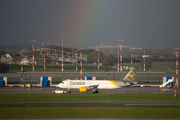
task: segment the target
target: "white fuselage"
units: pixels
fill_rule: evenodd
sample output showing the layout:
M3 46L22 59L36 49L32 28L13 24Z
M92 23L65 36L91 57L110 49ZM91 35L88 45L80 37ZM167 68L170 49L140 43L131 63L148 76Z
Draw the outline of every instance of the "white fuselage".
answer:
M85 86L89 86L98 85L98 87L96 88L101 89L113 89L120 88L124 86L126 86L124 82L120 81L117 82L116 80L116 82L112 80L64 80L66 81L62 81L62 83L58 84L58 87L62 88L77 89L78 89L83 86L83 87Z

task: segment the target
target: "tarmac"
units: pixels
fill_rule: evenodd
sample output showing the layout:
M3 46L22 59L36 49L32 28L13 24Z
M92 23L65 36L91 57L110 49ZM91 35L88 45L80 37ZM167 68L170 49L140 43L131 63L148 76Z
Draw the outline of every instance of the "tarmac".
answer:
M111 94L174 94L174 88L167 88L151 87L123 87L125 88L113 89L99 89L99 93L104 94L108 93ZM52 90L60 89L56 87L33 87L29 88L19 87L0 87L0 94L53 94ZM78 91L80 90L77 89L71 89L71 94L85 94ZM180 89L176 89L176 93L179 94L180 94ZM92 91L87 91L89 92L84 92L87 93L92 93ZM65 88L64 90L66 90Z
M132 102L99 102L101 103L93 102L82 102L84 103L76 102L70 102L66 103L62 102L58 103L51 103L47 102L49 103L0 103L0 107L180 107L180 103L154 103L148 102L148 103Z

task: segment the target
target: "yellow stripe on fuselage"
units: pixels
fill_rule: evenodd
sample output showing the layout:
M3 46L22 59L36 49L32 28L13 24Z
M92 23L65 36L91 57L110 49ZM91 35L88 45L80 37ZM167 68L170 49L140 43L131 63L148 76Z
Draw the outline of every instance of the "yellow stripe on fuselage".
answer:
M117 85L115 81L111 80L108 80L117 87L122 88L121 86Z

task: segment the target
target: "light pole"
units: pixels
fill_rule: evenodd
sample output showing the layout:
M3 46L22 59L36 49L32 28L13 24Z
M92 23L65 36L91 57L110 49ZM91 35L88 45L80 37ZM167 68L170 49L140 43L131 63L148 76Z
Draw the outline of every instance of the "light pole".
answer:
M82 47L81 49L81 55L80 62L81 60L80 67L80 78L82 81Z
M46 65L45 52L45 48L44 50L44 71L46 71Z
M176 48L176 84L175 85L177 86L174 86L178 88L179 87L178 78L178 52L179 48Z
M27 53L27 49L22 49L21 52L21 71L24 71L25 66L24 68L23 64L22 60L23 62L23 59L24 55L22 54L26 54L25 56L25 60L27 60Z
M76 52L76 72L78 70L77 67L77 49Z
M64 71L63 64L63 33L62 36L62 73Z
M132 53L132 48L131 50L131 71L133 67Z
M122 41L125 41L121 39L122 40L117 40L120 41L120 70L122 73Z
M33 73L34 71L34 42L36 42L36 40L32 39L34 40L30 40L33 42Z
M144 73L145 71L145 46L143 46L144 48Z
M176 81L174 91L174 98L176 98L176 88L179 88L178 79L178 52L179 48L175 48L176 50Z
M118 73L119 71L119 43L118 45Z
M134 55L133 54L134 48L129 48L131 51L131 71L133 68L133 57Z
M99 70L99 48L98 50L98 72Z

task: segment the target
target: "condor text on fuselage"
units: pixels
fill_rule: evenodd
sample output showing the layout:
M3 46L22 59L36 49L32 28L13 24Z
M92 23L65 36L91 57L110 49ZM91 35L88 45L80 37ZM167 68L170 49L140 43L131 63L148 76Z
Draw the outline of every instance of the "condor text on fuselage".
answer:
M70 81L70 85L85 85L86 82L79 81L79 82Z

